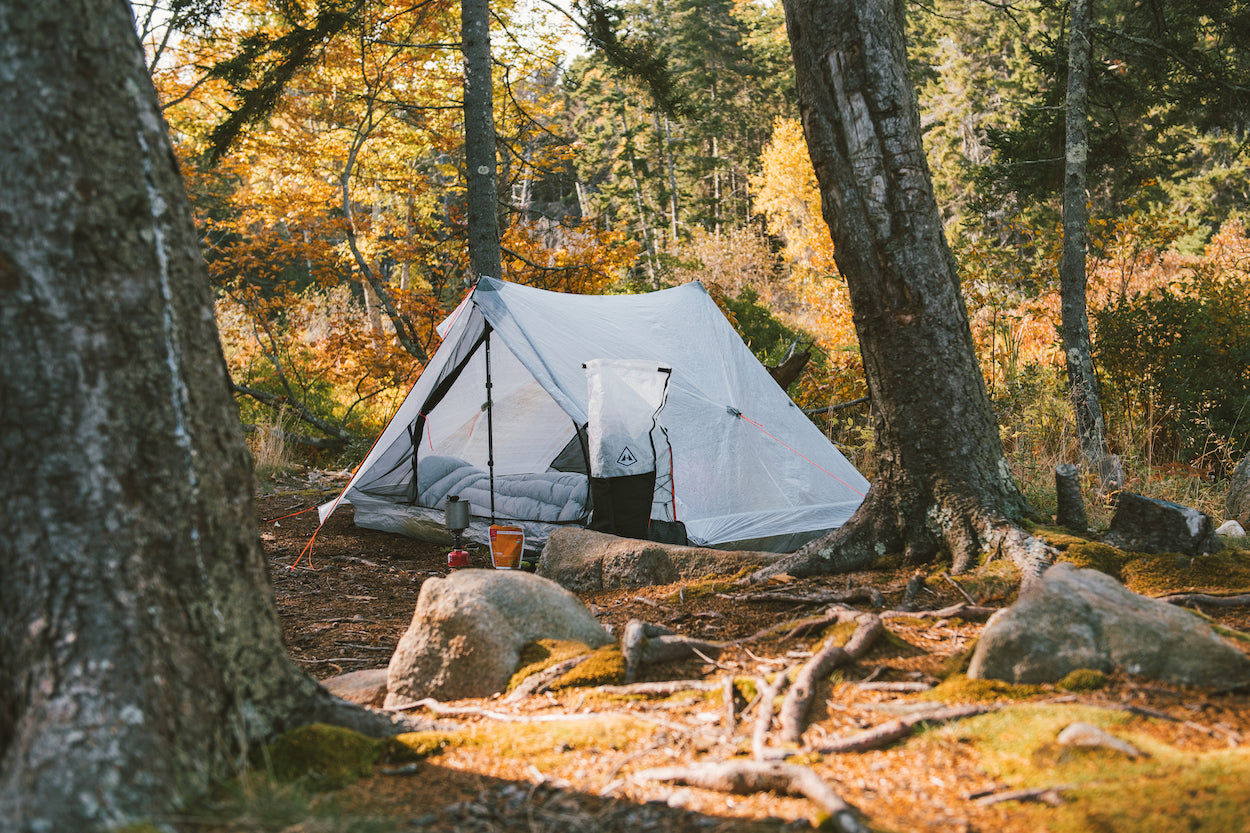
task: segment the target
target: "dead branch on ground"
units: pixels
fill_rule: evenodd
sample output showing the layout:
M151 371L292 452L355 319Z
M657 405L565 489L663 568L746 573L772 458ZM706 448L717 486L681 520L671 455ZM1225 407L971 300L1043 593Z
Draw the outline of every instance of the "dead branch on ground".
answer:
M626 661L625 682L633 683L642 665L666 662L689 658L696 655L715 658L723 648L723 644L699 640L674 634L671 630L633 618L626 626L622 638L621 649Z
M920 724L930 725L968 718L996 710L997 706L975 705L946 708L937 707L934 711L891 720L872 728L818 747L816 751L827 754L835 754L866 751L881 748L908 736Z
M970 605L964 601L938 610L918 611L909 611L899 610L885 611L881 613L882 618L889 619L893 618L940 619L959 618L969 620L983 620L997 612L999 608L977 605Z
M807 767L777 762L733 761L689 767L668 767L645 770L632 774L635 780L669 781L698 788L737 794L747 794L770 791L805 797L819 807L829 818L832 829L846 833L868 833L869 829L861 820L856 810L836 793L815 771Z

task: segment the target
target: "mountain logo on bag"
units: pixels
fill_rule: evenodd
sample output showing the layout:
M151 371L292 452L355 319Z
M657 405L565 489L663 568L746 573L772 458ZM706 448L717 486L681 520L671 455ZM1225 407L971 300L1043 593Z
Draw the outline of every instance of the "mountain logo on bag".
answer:
M638 461L632 451L626 446L618 458L616 462L620 465L628 467L634 464Z

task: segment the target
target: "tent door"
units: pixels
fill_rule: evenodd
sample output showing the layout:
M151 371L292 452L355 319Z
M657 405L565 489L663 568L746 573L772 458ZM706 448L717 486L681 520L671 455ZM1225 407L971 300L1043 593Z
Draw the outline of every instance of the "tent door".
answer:
M591 495L593 507L589 528L625 537L647 539L649 532L656 482L656 433L660 433L658 415L665 402L671 370L646 361L597 359L586 363L588 390L587 433Z

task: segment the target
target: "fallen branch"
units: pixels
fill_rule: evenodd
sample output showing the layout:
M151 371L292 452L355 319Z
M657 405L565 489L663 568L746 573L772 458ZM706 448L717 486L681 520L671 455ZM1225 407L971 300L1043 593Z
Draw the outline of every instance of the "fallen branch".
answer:
M740 646L770 636L784 630L790 630L782 637L783 641L798 636L804 635L815 629L820 629L839 622L846 616L857 614L848 608L834 607L819 616L809 616L798 619L790 620L766 627L749 636L729 643Z
M931 690L934 686L929 683L916 681L880 682L865 681L852 684L860 691L881 691L897 693L913 693Z
M1198 605L1223 608L1241 607L1250 606L1250 594L1231 596L1216 596L1204 594L1175 594L1156 598L1156 600L1175 605L1188 607Z
M932 725L975 716L995 710L996 706L974 705L945 708L938 707L931 712L894 719L872 728L821 746L816 751L827 754L862 752L887 746L909 735L917 725L926 724Z
M633 619L627 624L622 639L621 649L626 661L625 682L630 683L636 679L639 670L643 665L674 661L698 656L712 663L724 647L720 644L678 635L665 628Z
M788 684L790 671L795 666L791 667L777 673L771 683L766 683L761 679L760 694L752 741L752 752L754 760L759 761L787 754L778 750L770 750L767 743L767 737L772 725L774 702L776 698Z
M635 780L669 781L693 787L735 794L747 794L770 791L805 797L814 803L829 817L831 829L845 833L869 833L869 829L861 820L856 810L843 799L809 767L776 762L733 761L692 767L670 767L645 770L632 774Z
M550 684L582 663L590 658L594 654L587 653L558 662L549 667L527 677L512 690L501 702L505 704L513 704L530 696L541 693L549 688Z
M917 611L910 611L896 610L886 611L881 614L882 618L891 619L896 618L939 619L960 618L968 620L983 620L997 612L998 608L979 605L970 605L965 602L937 610Z
M1053 807L1061 806L1063 802L1061 793L1074 787L1071 785L1059 785L1055 786L1025 789L1008 790L978 797L974 800L981 806L988 806L1007 801L1039 801Z
M856 630L844 646L835 644L832 636L800 671L784 701L779 715L780 729L779 738L783 743L798 744L806 727L806 718L818 681L828 677L835 668L853 662L863 655L884 630L881 618L875 614L868 613L858 617Z
M597 687L593 690L599 693L626 695L668 696L678 692L690 690L707 691L718 688L719 684L702 680L676 680L670 681L645 682L620 685L606 685Z
M951 577L947 572L943 571L941 575L965 600L971 606L975 607L979 604L972 596L968 594L966 590Z
M838 591L810 591L806 592L775 590L763 590L726 596L737 601L775 601L804 604L821 604L866 602L878 608L883 607L885 602L884 595L876 588L864 586Z
M587 712L583 713L567 713L536 715L519 715L475 707L467 707L449 706L432 698L426 698L385 708L384 712L402 712L420 709L425 709L442 716L461 716L480 717L501 722L518 723L539 723L595 719L616 716L610 713Z

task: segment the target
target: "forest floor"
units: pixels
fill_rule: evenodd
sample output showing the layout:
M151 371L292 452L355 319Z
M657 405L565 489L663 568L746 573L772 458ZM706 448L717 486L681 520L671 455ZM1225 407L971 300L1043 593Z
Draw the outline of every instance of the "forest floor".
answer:
M885 619L889 636L819 687L805 739L814 746L941 703L992 705L991 713L924 728L880 750L798 757L858 810L874 831L964 831L1250 831L1250 691L1224 693L1184 688L1114 674L1097 690L974 684L948 670L978 637L983 622L917 616ZM726 678L758 680L801 663L820 647L820 635L798 636L784 629L728 647L714 659L649 666L643 680L700 680L723 684L670 696L610 696L593 689L568 689L505 705L500 698L447 704L461 714L410 713L414 718L455 722L458 739L416 765L375 768L373 774L281 814L271 792L230 822L194 826L198 830L602 831L771 831L807 829L821 817L808 799L770 794L732 795L636 777L642 770L749 757L755 720L740 683L737 697L724 695ZM335 512L301 559L316 526L316 513L307 511L335 487L314 477L258 496L258 516L288 647L295 661L317 679L385 665L411 619L421 582L448 573L447 549L353 526L350 506ZM870 585L884 594L884 610L900 603L911 569L779 582L769 598L744 588L702 593L677 585L585 594L590 609L618 638L633 617L707 640L745 640L770 627L822 612L829 604L805 601L830 591ZM938 610L971 597L981 605L1001 607L1013 601L1013 580L992 571L951 580L935 569L917 601L921 609ZM1137 759L1104 750L1079 752L1054 742L1059 729L1077 720L1102 726L1147 753ZM1250 611L1235 609L1205 611L1227 627L1250 631ZM892 692L859 683L933 683L930 692ZM1055 787L1032 801L998 801L1006 790ZM489 566L480 552L471 566ZM1249 593L1249 586L1219 591Z

